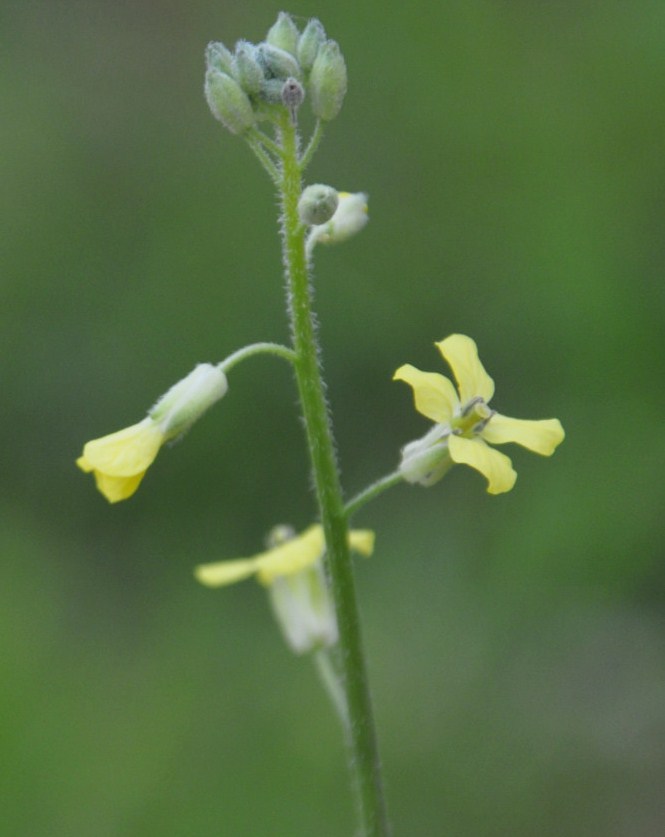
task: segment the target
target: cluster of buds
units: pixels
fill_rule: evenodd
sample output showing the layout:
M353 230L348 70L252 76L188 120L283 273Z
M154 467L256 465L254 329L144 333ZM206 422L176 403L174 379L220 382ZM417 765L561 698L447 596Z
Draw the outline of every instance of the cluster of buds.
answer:
M293 117L307 96L315 118L328 122L335 118L340 111L347 87L346 65L337 43L327 38L324 28L317 19L311 19L301 33L288 13L281 12L263 42L256 45L244 40L238 41L232 54L221 42L210 42L206 51L205 95L213 115L232 133L242 135L262 119L275 119L285 107Z

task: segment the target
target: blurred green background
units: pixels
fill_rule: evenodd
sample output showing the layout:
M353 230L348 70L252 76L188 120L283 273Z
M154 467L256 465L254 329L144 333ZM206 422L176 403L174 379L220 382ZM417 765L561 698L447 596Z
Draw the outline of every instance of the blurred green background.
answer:
M665 5L659 0L626 3L451 0L410 4L342 1L328 5L297 3L290 12L321 18L346 55L350 78L348 98L310 170L308 179L370 193L371 225L352 242L317 254L317 308L344 483L349 496L396 465L399 448L428 427L390 374L403 362L444 372L432 342L456 330L473 335L498 388L494 406L511 416L561 418L568 438L551 461L511 449L519 480L510 495L489 497L479 474L460 468L431 490L401 485L362 512L355 522L377 530L377 553L356 572L390 805L396 835L599 835L653 836L665 833L665 567L663 563L664 371L663 211L665 203ZM275 522L306 526L314 514L294 388L287 365L267 358L249 361L231 374L229 395L177 446L162 453L132 501L110 507L73 465L84 441L138 421L155 398L200 361L217 361L252 340L287 340L273 190L247 148L213 121L202 98L203 48L209 39L261 41L281 6L266 2L3 2L0 8L2 275L0 282L1 492L0 680L2 833L24 837L340 836L354 831L337 723L308 661L294 658L281 642L262 590L252 582L214 593L193 583L194 563L255 553Z

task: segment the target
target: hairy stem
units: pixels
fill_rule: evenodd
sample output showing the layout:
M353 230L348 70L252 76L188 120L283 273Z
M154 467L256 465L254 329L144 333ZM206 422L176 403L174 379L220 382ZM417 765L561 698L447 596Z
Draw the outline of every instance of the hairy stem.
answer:
M386 837L389 833L384 801L376 736L362 645L354 578L348 543L348 527L336 461L328 407L325 399L314 323L308 261L305 249L305 231L299 221L297 206L301 191L301 171L298 155L297 129L286 114L280 124L283 153L281 187L283 252L288 290L288 307L296 358L295 369L320 514L327 548L326 561L339 629L339 676L345 695L349 718L348 739L349 766L356 786L363 837Z

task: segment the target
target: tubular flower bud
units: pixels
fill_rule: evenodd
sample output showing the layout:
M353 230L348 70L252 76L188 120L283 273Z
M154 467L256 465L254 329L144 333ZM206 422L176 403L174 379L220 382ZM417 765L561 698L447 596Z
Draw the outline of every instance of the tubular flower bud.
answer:
M268 588L274 614L287 643L295 653L300 654L333 645L337 642L338 632L333 606L323 571L322 561L325 551L325 541L322 527L316 523L296 537L290 527L275 527L269 539L271 546L267 551L250 558L200 565L195 570L195 576L199 582L210 587L225 586L255 575L260 583ZM375 534L369 530L352 530L349 534L349 547L364 556L372 555Z
M330 186L319 184L307 186L303 191L298 204L298 211L301 222L306 225L322 225L332 218L338 206L339 200L337 191Z
M275 78L283 81L290 77L301 79L301 73L300 68L294 56L284 50L266 43L261 43L257 49L257 59L265 69L266 79Z
M318 19L313 18L309 20L299 39L296 52L297 58L303 72L308 73L312 68L320 48L325 43L326 39L325 29Z
M330 121L337 116L341 108L347 89L347 74L345 62L338 45L335 41L329 40L319 48L310 75L309 82L312 110L315 116L325 121Z
M297 48L299 36L299 32L290 15L284 12L280 12L275 23L268 32L266 39L267 43L280 49L290 53L295 56Z
M250 101L247 95L236 81L228 75L215 69L209 69L206 74L205 83L205 96L212 113L231 133L242 134L255 124L255 115Z
M244 91L248 94L256 94L260 91L261 85L264 79L264 74L262 68L255 57L256 49L253 45L245 41L239 41L236 45L235 54L233 60L233 75Z
M228 74L231 74L233 67L233 56L223 43L219 42L210 42L207 47L205 54L206 64L208 69L215 69Z
M216 367L210 364L199 364L189 375L174 386L160 399L141 422L112 434L86 443L82 455L75 463L85 472L94 474L97 487L110 503L130 498L138 488L148 468L153 462L163 444L183 434L218 400L226 393L228 386L225 375Z

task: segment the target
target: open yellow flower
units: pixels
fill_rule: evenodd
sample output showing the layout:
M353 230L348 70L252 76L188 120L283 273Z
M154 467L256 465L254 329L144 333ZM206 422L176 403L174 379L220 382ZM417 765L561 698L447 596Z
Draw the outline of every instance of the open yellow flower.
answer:
M86 443L81 457L75 463L85 472L94 474L97 487L110 503L114 503L131 497L137 490L148 468L154 461L162 445L166 442L180 436L213 404L224 395L228 387L225 375L216 367L210 364L198 364L191 373L171 388L155 405L141 422L101 438Z
M429 486L442 477L454 463L468 464L486 477L490 494L508 492L514 485L517 475L509 458L488 445L515 442L538 454L549 456L564 439L564 431L558 419L524 420L506 417L489 408L488 404L494 393L494 383L479 360L475 341L464 335L454 334L435 344L451 368L457 383L457 391L449 379L438 373L423 372L409 364L402 365L395 373L393 379L404 381L412 387L416 409L423 415L435 422L435 426L422 438L403 447L400 468L405 480Z
M296 536L289 527L275 527L269 539L273 547L253 557L198 565L194 572L198 581L209 587L225 586L255 575L260 583L268 589L273 610L287 643L298 654L335 644L338 636L335 614L323 569L322 561L325 550L325 540L322 525L315 524ZM351 549L365 556L372 555L374 544L374 532L370 530L350 530L348 542Z

